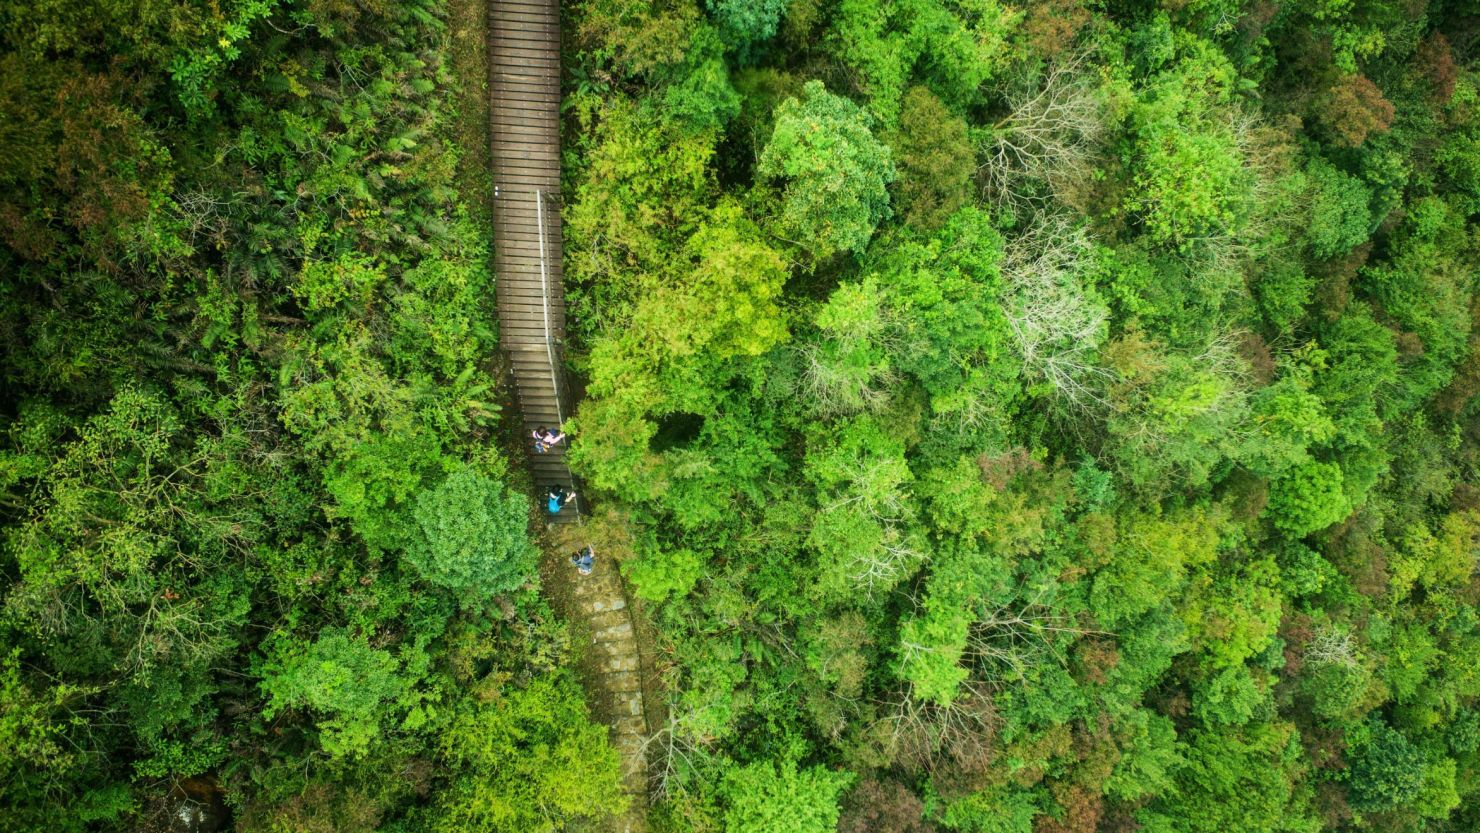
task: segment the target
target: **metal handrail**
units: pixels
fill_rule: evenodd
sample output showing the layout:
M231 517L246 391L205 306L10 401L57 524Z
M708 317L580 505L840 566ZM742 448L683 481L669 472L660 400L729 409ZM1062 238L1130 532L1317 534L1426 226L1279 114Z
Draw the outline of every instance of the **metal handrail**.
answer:
M546 244L545 225L543 213L543 191L535 188L541 277L542 289L543 325L552 390L559 422L557 430L563 432L565 422L561 402L561 394L555 358L554 339L551 332L549 300L550 294L546 255ZM580 518L579 501L574 501L573 508L576 516ZM574 480L572 475L572 487L574 487Z
M549 300L549 289L546 258L546 246L543 210L543 196L541 190L536 189L537 224L540 254L540 269L542 288L543 325L551 382L559 423L557 430L563 430L564 419L554 356L554 341L551 334Z

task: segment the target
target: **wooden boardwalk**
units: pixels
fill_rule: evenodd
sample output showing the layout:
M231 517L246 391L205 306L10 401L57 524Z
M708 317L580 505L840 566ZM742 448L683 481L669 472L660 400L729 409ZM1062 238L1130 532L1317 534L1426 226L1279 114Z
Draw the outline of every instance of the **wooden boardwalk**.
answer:
M490 129L495 181L495 262L501 345L511 357L515 384L526 435L538 427L557 428L570 413L561 361L565 327L565 306L562 292L559 152L560 58L559 7L554 0L489 1L488 45L490 73ZM530 467L541 496L550 485L573 485L561 445L544 454L531 456ZM580 503L555 517L565 523L578 517Z
M490 133L495 186L494 222L496 287L502 347L510 356L525 435L541 426L553 428L562 425L574 406L565 383L562 354L565 330L560 209L560 28L558 0L489 0L488 51L490 78ZM609 719L613 744L621 756L623 786L632 801L628 812L610 821L613 833L646 832L647 765L644 745L648 736L640 678L642 665L632 617L620 577L609 557L598 550L596 568L590 576L571 575L574 593L566 614L586 637L583 647L590 672L583 674L596 711ZM529 463L542 509L544 491L551 485L575 485L561 446L543 454L531 454ZM563 524L578 522L585 509L583 497L553 519ZM550 566L574 574L574 567L565 562L567 548L555 548ZM582 542L583 526L565 526L557 540Z

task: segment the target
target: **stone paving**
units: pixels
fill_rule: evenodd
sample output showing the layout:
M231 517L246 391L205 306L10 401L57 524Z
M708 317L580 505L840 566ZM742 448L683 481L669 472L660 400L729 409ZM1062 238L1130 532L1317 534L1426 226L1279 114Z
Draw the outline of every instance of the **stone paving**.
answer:
M586 649L596 678L590 682L601 690L595 693L603 700L611 720L612 743L621 755L624 788L632 800L628 812L614 821L613 829L620 833L646 833L647 766L643 746L648 735L641 687L639 653L631 616L620 579L611 561L598 553L592 575L580 576L570 564L565 565L574 575L572 580L574 608L568 615L581 618L589 635Z

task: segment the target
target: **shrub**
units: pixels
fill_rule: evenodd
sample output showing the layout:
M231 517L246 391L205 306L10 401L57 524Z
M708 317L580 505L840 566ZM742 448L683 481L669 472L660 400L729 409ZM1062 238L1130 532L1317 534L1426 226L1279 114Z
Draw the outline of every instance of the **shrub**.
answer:
M525 534L529 508L526 497L513 493L469 467L461 467L436 487L418 494L413 512L420 533L406 552L406 559L427 582L481 598L516 589L532 576L536 555Z

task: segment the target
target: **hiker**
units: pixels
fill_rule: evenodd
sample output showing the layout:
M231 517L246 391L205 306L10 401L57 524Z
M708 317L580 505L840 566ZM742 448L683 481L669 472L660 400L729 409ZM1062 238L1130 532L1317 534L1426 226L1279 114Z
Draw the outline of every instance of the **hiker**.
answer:
M544 453L564 439L566 435L562 432L552 431L544 426L540 426L530 433L534 441L534 449L536 453Z
M581 575L589 575L592 573L594 561L594 548L589 544L571 555L570 561L577 567L578 571Z
M550 489L547 495L547 509L550 514L558 514L565 505L575 498L577 492L571 491L567 492L563 486L557 485L553 485Z

